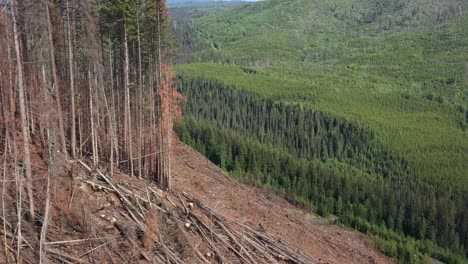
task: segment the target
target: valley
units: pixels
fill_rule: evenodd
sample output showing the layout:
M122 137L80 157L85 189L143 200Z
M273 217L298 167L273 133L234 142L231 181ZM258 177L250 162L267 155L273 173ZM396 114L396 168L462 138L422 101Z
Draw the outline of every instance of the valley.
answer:
M260 1L168 0L0 0L0 219L0 263L259 263L327 263L435 263L468 264L468 2L464 0L268 0Z
M186 32L185 47L191 50L190 63L176 66L182 92L190 98L184 109L186 123L178 130L181 138L242 181L276 191L294 203L324 215L335 214L344 223L367 233L377 234L383 238L381 249L404 262L415 262L414 253L426 254L449 263L463 262L466 257L467 234L468 144L467 126L468 90L467 72L468 40L466 4L461 1L412 1L405 3L386 1L360 1L353 4L337 1L296 1L269 1L230 8L191 20L178 32Z

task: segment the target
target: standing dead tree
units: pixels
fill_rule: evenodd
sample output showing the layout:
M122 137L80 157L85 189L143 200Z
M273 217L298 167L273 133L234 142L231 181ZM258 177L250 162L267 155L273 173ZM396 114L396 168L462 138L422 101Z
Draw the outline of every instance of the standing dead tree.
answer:
M128 152L128 158L130 166L130 173L132 177L134 172L133 148L132 125L131 107L130 98L130 87L129 64L129 54L127 32L124 20L124 23L124 64L124 80L125 102L125 112L124 131L126 140L125 141L126 148Z
M53 88L55 100L57 110L59 127L62 151L66 156L67 154L66 142L65 135L65 131L63 122L63 118L61 102L61 96L60 91L58 74L56 65L55 52L52 33L52 27L50 15L50 9L48 3L46 3L46 13L47 19L48 31L50 50L50 57L52 70L53 84L52 86Z
M28 248L38 250L38 262L45 262L56 254L51 252L46 241L53 229L49 223L55 212L55 187L60 175L58 167L69 163L59 164L59 157L76 159L91 156L96 169L103 162L110 162L112 172L117 168L142 178L155 179L164 190L171 187L171 170L174 123L180 115L179 103L183 98L174 87L174 76L169 67L167 58L169 14L164 0L101 1L71 0L56 1L48 0L7 0L0 3L0 44L4 49L0 51L0 152L2 162L7 164L0 169L5 179L1 190L11 200L2 200L5 234L9 232L8 242L1 246L14 253L9 258L18 261L28 253L24 245L29 244ZM32 159L35 163L44 162L43 167L32 163ZM9 206L16 209L8 210Z
M56 117L55 113L54 108L49 108L47 111L48 128L47 126L48 156L47 181L46 186L46 194L42 226L40 235L39 250L39 259L40 263L47 263L48 261L47 255L45 247L49 223L51 207L52 186L53 184L55 173L55 168L57 161L57 138ZM51 95L49 91L45 75L45 70L43 70L43 81L44 103L51 103Z
M73 158L76 158L76 127L75 94L74 71L74 66L73 68L74 61L74 57L72 41L72 27L70 21L70 12L69 1L67 0L66 5L67 13L66 11L67 21L68 43L68 51L69 55L68 59L69 63L69 68L70 90L70 97L71 127L70 129L71 131L70 135L71 139L71 153Z
M179 107L180 101L185 100L185 97L180 94L175 88L174 81L175 76L168 66L164 64L161 68L161 78L158 89L159 89L158 93L160 105L160 112L161 114L159 127L161 144L159 148L160 152L158 161L161 162L159 166L160 170L158 176L158 182L162 188L167 190L171 188L171 171L173 136L173 131L174 123L182 114L180 106Z
M101 43L104 42L104 51L109 50L109 59L107 79L111 84L112 124L108 129L113 132L114 143L109 144L119 146L110 147L111 159L115 160L114 156L125 157L117 163L120 165L126 165L130 175L137 173L138 177L146 177L151 176L165 189L170 189L170 171L173 125L181 111L177 105L182 98L176 91L173 81L174 77L165 62L168 58L165 54L168 46L169 36L167 32L169 28L169 16L166 2L161 0L152 1L130 1L123 3L103 1L100 7L101 21L100 25L101 35ZM123 118L122 126L117 128L118 117Z
M19 35L17 27L16 12L16 7L15 0L11 0L11 6L12 4L11 12L13 23L13 35L14 43L16 54L16 65L18 77L18 87L19 101L21 121L21 126L23 141L24 158L23 160L25 168L25 172L27 181L27 186L29 202L29 212L31 221L33 222L35 218L33 188L33 184L31 164L30 138L29 131L29 126L26 115L27 110L26 109L25 91L24 82L23 70L20 47L19 39Z

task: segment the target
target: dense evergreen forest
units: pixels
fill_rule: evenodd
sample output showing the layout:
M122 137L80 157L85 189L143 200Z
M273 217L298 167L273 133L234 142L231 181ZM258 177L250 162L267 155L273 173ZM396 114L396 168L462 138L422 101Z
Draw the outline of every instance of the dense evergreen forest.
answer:
M215 81L204 81L195 79L185 80L180 78L178 83L181 90L189 99L184 107L185 113L190 113L196 118L214 122L220 127L224 126L246 135L252 135L262 143L283 147L283 150L301 158L326 160L335 159L349 164L369 173L381 175L385 177L393 176L397 177L407 174L407 162L397 157L380 144L371 130L359 127L342 119L327 116L320 112L293 104L277 103L271 100L261 98L250 93L243 92L236 88L224 87L222 83Z
M434 189L431 185L408 181L401 178L379 179L377 175L372 175L335 160L324 162L302 158L289 154L274 146L263 144L251 137L244 136L225 128L220 128L215 124L188 117L177 131L182 140L201 152L213 162L230 172L232 176L244 182L277 192L294 204L313 211L323 216L335 215L341 217L337 222L353 227L362 232L376 235L382 238L376 244L384 253L405 263L418 262L424 253L447 263L464 263L464 250L460 244L457 230L466 230L467 220L466 207L468 200L467 195L454 192L449 192L441 188Z
M468 118L468 39L466 5L463 1L358 1L353 4L341 1L270 1L210 12L200 8L190 20L186 17L177 24L176 34L184 41L185 54L181 62L188 61L192 64L177 66L179 88L189 99L184 108L185 122L176 130L182 140L194 147L238 179L281 194L293 203L325 216L335 215L340 223L377 236L376 245L385 253L405 263L419 262L427 256L449 263L465 263L468 255L468 138L466 130Z
M468 197L466 193L436 188L416 178L408 178L407 162L396 156L379 144L372 132L345 121L328 117L317 111L267 100L235 88L224 87L221 83L214 81L186 80L180 79L178 83L189 100L183 110L190 115L177 131L182 140L197 149L215 163L228 171L236 178L261 187L270 188L282 194L293 203L309 208L324 216L334 214L341 217L340 222L356 227L362 231L388 235L389 230L394 230L398 243L382 244L386 253L405 262L413 262L417 259L411 255L413 250L435 254L440 259L451 263L462 262L456 255L464 255L457 230L462 230L462 238L467 236L468 227L467 214ZM401 238L403 234L424 241L411 246L409 240ZM434 244L445 246L456 254L437 248Z

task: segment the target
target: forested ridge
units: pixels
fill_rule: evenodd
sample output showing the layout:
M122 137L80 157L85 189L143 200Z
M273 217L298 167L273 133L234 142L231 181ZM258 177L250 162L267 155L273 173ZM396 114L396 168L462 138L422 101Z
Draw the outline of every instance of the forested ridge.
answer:
M426 183L407 181L400 178L379 179L377 175L371 175L335 160L324 162L301 158L289 154L274 146L262 144L257 140L218 126L212 123L198 120L191 117L186 117L183 126L178 127L177 131L182 140L186 142L206 156L213 162L230 172L232 176L240 180L284 195L290 202L304 208L312 210L323 216L335 215L339 217L338 222L355 228L359 231L375 235L381 238L377 243L379 249L404 263L418 262L424 253L447 263L465 263L463 250L459 245L459 240L456 230L466 230L466 203L468 198L465 193L449 192L442 188L436 188Z
M173 9L175 20L172 24L165 0L0 0L0 174L1 180L0 257L11 263L33 263L99 261L135 263L142 261L180 263L191 258L205 262L208 257L227 264L230 258L244 261L259 250L268 254L254 255L259 262L290 261L301 263L312 258L269 234L260 224L252 230L240 222L231 222L191 196L164 192L173 188L172 167L176 146L182 146L187 156L191 152L174 138L174 125L179 138L199 151L238 180L281 195L294 205L330 218L332 222L372 235L373 246L404 264L438 260L448 263L468 263L468 54L468 3L464 0L268 0L253 4L182 5ZM188 245L188 233L203 241L203 249ZM210 179L197 180L209 186L222 173L218 169ZM173 60L188 63L175 66L176 74L169 66ZM213 200L214 191L199 187ZM191 178L186 177L180 181L191 188ZM238 183L237 190L247 187Z
M197 149L240 180L281 193L292 202L323 215L337 215L339 222L378 237L377 245L382 251L404 263L417 262L427 256L449 263L465 263L468 254L467 177L468 139L466 135L468 87L466 4L462 1L359 1L351 3L340 1L270 1L248 4L216 13L195 9L193 19L177 24L176 34L184 40L184 49L192 51L190 58L186 53L181 60L192 63L177 66L181 91L190 98L184 109L185 121L177 130L181 139Z
M297 205L313 210L324 216L331 214L339 216L341 222L357 228L361 231L379 235L388 240L380 244L384 252L405 262L414 262L418 258L411 255L416 251L430 254L444 261L457 263L463 261L456 254L464 255L457 230L462 238L467 236L468 226L466 219L468 196L463 192L434 188L431 183L408 177L407 163L384 148L370 131L346 122L325 116L319 112L294 105L288 105L267 100L233 87L226 87L218 81L187 80L179 78L179 83L183 93L187 95L188 103L183 107L187 117L177 131L181 139L201 152L216 164L230 172L233 176L243 181L278 192ZM437 248L436 243L457 253ZM404 235L421 240L417 243Z

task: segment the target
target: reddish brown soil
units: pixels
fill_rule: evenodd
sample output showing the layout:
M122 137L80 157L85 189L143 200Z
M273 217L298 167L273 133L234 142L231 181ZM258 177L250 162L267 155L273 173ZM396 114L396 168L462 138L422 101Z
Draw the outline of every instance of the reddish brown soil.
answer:
M78 260L83 263L165 263L160 245L154 243L154 236L167 245L181 258L180 263L202 263L195 252L212 256L204 262L216 263L218 259L213 256L212 248L194 227L187 228L183 225L190 221L190 215L197 215L214 230L216 226L211 224L210 218L217 214L233 223L240 223L264 234L271 234L274 242L282 247L285 245L299 255L308 256L311 261L298 261L314 263L394 263L369 245L370 238L362 234L329 224L329 220L303 212L277 196L236 181L196 151L183 144L178 143L173 164L173 190L172 194L159 191L154 183L130 177L123 173L115 173L111 181L130 192L126 194L127 199L141 202L132 211L145 214L139 219L145 226L142 230L129 214L128 208L114 190L93 171L86 169L78 162L67 162L64 156L57 164L52 186L50 225L47 234L47 241L54 243L46 247L48 262L53 263L74 263ZM32 155L35 185L36 214L41 221L46 193L47 158L35 147ZM26 245L22 247L21 256L25 263L38 263L40 222L34 226L24 219L22 230ZM4 198L7 228L6 234L3 230L3 221L0 221L0 240L5 236L12 242L16 231L14 224L18 221L15 214L16 194L15 184L8 184ZM3 245L0 249L0 263L4 263L6 256L15 263L15 241L5 255ZM182 201L189 202L181 193L199 202L205 209L194 207L192 213L186 213L187 209ZM150 198L152 205L143 202L149 195L147 186L159 194ZM104 172L108 169L103 163L99 169ZM275 259L282 263L288 263L275 255ZM236 263L246 263L236 259ZM158 205L164 212L157 210ZM143 237L139 237L139 233L143 232ZM0 167L3 171L3 162Z
M244 223L257 229L261 228L280 237L294 246L303 250L309 255L315 257L318 263L395 263L380 253L369 244L370 238L360 233L342 228L335 225L327 224L327 220L304 212L296 208L283 199L253 187L237 182L203 156L185 145L181 144L178 151L173 172L173 184L175 189L188 193L220 213L237 221Z

